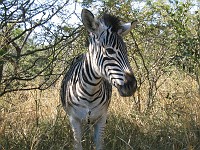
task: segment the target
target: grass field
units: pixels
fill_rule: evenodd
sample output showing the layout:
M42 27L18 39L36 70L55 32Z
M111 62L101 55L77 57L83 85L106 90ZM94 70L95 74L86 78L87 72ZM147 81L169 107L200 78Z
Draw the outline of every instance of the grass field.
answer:
M135 97L125 98L120 97L115 90L114 90L109 110L109 115L105 135L105 149L108 150L200 150L200 97L199 97L196 83L192 78L183 73L177 72L168 77L167 79L157 91L154 98L154 102L151 107L147 107L148 95L148 87L144 82L140 88L140 92L136 92ZM59 83L57 86L45 91L37 91L39 90L20 92L16 92L7 94L0 98L0 150L51 150L72 149L72 143L73 139L71 129L69 125L68 119L59 102ZM88 129L84 130L83 145L84 149L91 150L93 149L92 138L91 134L87 134Z

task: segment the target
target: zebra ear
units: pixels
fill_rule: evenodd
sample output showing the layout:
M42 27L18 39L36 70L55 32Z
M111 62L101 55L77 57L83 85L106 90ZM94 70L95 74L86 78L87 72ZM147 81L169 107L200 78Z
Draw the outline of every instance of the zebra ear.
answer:
M83 9L81 14L82 22L86 28L89 32L93 32L94 33L98 31L99 24L95 17L94 16L89 10L85 9Z
M121 25L121 27L118 31L118 34L122 36L124 36L128 34L133 28L135 28L138 22L136 19L135 21L134 21L130 23L126 23Z

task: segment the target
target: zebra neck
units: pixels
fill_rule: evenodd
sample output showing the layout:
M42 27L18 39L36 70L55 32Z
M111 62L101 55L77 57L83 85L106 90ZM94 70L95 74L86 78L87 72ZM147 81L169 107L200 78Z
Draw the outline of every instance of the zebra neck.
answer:
M82 88L86 90L88 93L88 94L92 95L95 94L95 96L102 87L102 83L103 85L104 79L94 70L93 66L94 66L91 59L90 55L87 53L82 65L81 77L82 77L81 83L80 83Z

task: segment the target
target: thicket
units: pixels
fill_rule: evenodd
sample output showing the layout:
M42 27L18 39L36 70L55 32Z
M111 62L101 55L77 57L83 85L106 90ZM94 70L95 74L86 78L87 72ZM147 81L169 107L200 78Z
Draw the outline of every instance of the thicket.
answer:
M114 91L113 102L110 110L111 114L107 132L106 145L108 149L188 149L200 149L200 135L200 100L200 20L199 1L193 1L163 0L155 1L151 0L143 1L89 1L85 0L76 2L53 0L44 1L26 0L28 1L16 0L9 1L1 0L0 5L0 112L0 149L54 149L71 148L72 133L66 118L59 104L59 82L65 72L66 72L73 57L88 50L85 45L87 34L80 20L81 7L87 8L96 14L109 13L117 16L124 22L129 22L136 19L138 20L138 25L125 39L128 48L129 58L138 81L138 88L135 96L128 99L122 99ZM85 143L86 147L91 143ZM116 129L112 129L115 124Z

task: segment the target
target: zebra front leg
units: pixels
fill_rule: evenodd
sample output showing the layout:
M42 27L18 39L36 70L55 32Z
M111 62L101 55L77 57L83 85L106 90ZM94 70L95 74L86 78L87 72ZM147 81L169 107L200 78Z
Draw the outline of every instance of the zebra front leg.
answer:
M76 119L72 117L69 118L71 125L72 129L74 138L74 143L73 147L74 145L74 150L82 150L81 137L82 139L82 130L81 121Z
M94 126L94 140L96 148L96 150L102 150L104 146L104 140L103 136L106 123L106 120L107 116L105 115L106 116L102 116L97 122Z

